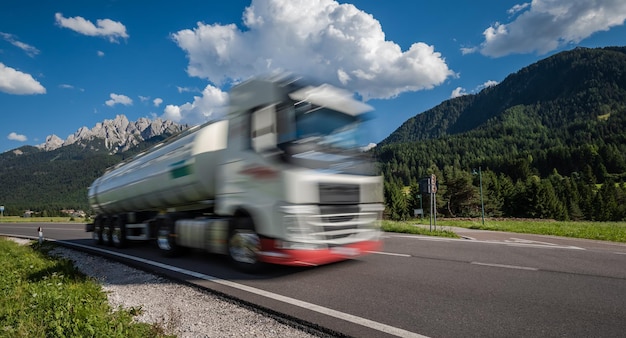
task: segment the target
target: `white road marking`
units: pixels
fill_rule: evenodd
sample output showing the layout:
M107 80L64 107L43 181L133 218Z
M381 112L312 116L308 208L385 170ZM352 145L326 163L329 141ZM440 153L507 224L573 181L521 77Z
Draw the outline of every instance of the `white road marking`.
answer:
M393 256L406 257L410 257L412 256L407 254L393 253L386 252L372 251L368 251L368 253L375 254L386 255Z
M374 321L307 302L249 286L212 276L149 260L103 249L59 240L51 240L71 246L75 246L98 251L117 256L123 258L155 266L164 269L176 272L222 285L245 291L259 295L323 314L360 325L379 331L401 337L425 338L426 336L399 328Z
M532 241L522 240L511 241L505 240L506 241L498 240L473 240L450 238L434 237L428 236L412 235L398 235L396 236L390 236L390 238L410 238L418 240L431 241L436 241L451 242L460 241L464 243L478 243L493 244L520 247L546 248L551 249L558 249L581 250L587 250L584 248L573 246L565 246L552 243Z
M539 271L539 269L537 268L521 266L510 265L502 264L485 263L479 262L472 262L469 264L477 265L495 267L513 269L524 270L535 271Z

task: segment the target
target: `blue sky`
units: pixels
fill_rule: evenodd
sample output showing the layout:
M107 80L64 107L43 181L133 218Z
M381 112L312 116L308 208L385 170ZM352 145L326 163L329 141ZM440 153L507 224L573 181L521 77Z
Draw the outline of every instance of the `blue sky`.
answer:
M84 126L92 129L97 123L123 113L131 122L141 117L170 119L182 123L197 124L223 114L228 99L227 90L233 84L255 75L282 70L316 78L351 90L375 108L375 119L371 122L367 142L378 143L409 118L455 96L476 93L486 86L497 84L509 74L550 55L579 46L597 47L626 45L626 0L451 1L371 0L335 1L331 0L127 1L115 0L57 1L4 0L0 5L0 153L26 145L40 145L52 134L64 139Z

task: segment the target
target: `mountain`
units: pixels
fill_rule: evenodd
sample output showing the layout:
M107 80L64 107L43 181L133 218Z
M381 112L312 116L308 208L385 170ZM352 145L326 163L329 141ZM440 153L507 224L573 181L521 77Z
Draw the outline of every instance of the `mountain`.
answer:
M580 48L560 53L523 68L497 85L483 89L480 93L451 99L409 119L371 151L385 177L385 194L390 217L398 219L406 218L412 208L421 208L415 196L420 197L417 185L421 178L436 174L439 185L437 196L438 212L450 216L475 217L481 210L488 216L522 217L607 221L626 221L626 99L626 47L609 47L593 49ZM404 193L406 185L411 187L409 196Z
M152 120L145 118L140 118L134 122L130 122L125 115L118 115L115 119L107 120L96 124L94 128L90 129L86 127L81 128L64 140L53 134L47 137L45 142L37 146L37 148L48 151L75 144L85 147L89 146L95 151L105 149L111 153L119 153L124 152L136 146L146 140L164 134L173 134L188 126L180 126L171 121L163 120L159 118ZM105 147L100 149L99 145Z
M477 94L463 96L448 100L433 108L417 115L408 120L379 144L383 146L387 144L410 142L430 139L467 132L487 125L491 119L501 120L512 107L536 107L536 119L547 128L554 129L570 126L580 121L586 121L623 113L626 106L626 47L611 47L594 49L580 48L560 53L528 66L505 78L500 84L486 88Z
M87 187L108 168L166 138L189 127L160 119L151 120L146 118L141 118L134 122L128 121L125 115L118 115L115 119L107 120L96 124L91 130L83 126L65 140L53 135L48 136L45 143L37 146L25 146L0 154L0 203L6 207L5 214L20 215L27 209L52 215L62 209L88 209Z

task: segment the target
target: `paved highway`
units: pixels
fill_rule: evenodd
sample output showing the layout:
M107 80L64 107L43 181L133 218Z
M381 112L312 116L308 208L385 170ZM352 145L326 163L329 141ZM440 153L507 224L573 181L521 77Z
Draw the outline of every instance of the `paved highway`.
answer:
M556 336L579 337L623 337L626 331L626 245L622 244L541 236L475 231L461 233L466 239L457 240L387 233L384 239L384 250L358 259L314 268L270 267L265 274L249 275L238 272L230 267L225 257L197 252L188 253L185 258L162 258L155 245L141 244L122 250L94 246L81 224L0 224L0 234L36 236L37 226L42 226L46 237L82 247L110 251L120 259L160 273L164 273L268 309L351 336L362 337L404 336L457 337L549 337Z

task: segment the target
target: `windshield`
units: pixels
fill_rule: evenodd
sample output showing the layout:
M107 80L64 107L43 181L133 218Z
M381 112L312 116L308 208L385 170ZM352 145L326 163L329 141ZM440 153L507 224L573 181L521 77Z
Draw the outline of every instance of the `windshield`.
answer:
M315 169L364 174L373 174L369 158L358 149L362 126L361 117L343 113L326 107L318 106L309 102L300 102L278 109L279 148L283 151L283 160L294 165Z
M295 120L296 138L299 140L315 138L318 144L333 147L347 149L357 147L357 142L359 120L353 116L347 115L334 110L313 105L309 103L304 102L295 106Z

